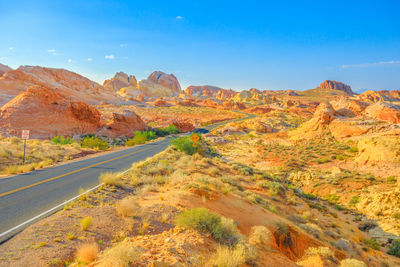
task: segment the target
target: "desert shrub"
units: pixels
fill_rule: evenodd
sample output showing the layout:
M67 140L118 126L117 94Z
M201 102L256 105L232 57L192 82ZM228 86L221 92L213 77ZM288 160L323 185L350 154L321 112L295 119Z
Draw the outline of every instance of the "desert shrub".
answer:
M239 240L238 230L234 224L233 220L227 219L226 218L222 219L218 214L211 212L204 208L196 208L187 210L179 214L175 222L179 225L187 228L196 229L202 232L210 233L212 237L216 239L220 243L231 246L235 245Z
M347 150L350 152L354 153L358 152L358 148L356 147L351 147Z
M125 144L127 146L131 146L141 144L147 143L146 142L157 138L156 133L152 131L136 131L134 132L134 136L133 138L128 140Z
M400 257L400 239L396 239L398 240L393 241L393 243L389 245L388 250L388 254L393 255L399 257Z
M365 222L358 226L358 227L360 230L365 232L370 230L376 227L377 227L377 223L373 221L367 221Z
M195 151L195 149L197 148L193 147L193 142L190 138L189 136L182 136L184 137L179 137L173 140L171 140L170 144L175 148L180 151L184 152L189 155L193 155Z
M248 244L244 243L240 243L234 247L226 247L222 246L218 247L216 253L212 255L208 265L216 267L236 267L241 266L246 263L253 265L255 260L257 256L257 252L255 248Z
M107 150L108 148L108 142L98 137L94 136L87 136L83 138L80 144L82 148L88 148L100 150Z
M387 182L390 183L396 183L397 182L397 178L393 176L389 176L388 178L387 176Z
M300 227L310 234L311 234L317 238L319 238L321 234L322 231L321 230L316 224L311 223L308 223L300 225Z
M12 153L9 151L5 149L0 147L0 158L8 158L10 157Z
M281 222L277 222L276 224L277 228L273 233L275 238L279 243L285 247L292 247L293 243L289 229L289 226L285 223Z
M321 247L311 247L307 248L306 252L304 253L308 256L314 256L319 255L325 258L333 257L334 255L334 254L330 248L326 247L319 246Z
M135 198L129 197L127 197L117 202L116 206L116 210L117 214L123 217L128 217L135 216L137 213L140 207L139 206L134 199Z
M161 128L152 129L158 137L159 136L165 136L171 134L178 134L180 132L178 128L174 125L172 124L167 127Z
M92 222L93 218L89 216L90 217L87 217L83 218L80 222L82 230L84 231L88 230Z
M260 181L257 185L262 188L267 189L271 192L272 195L284 195L285 191L285 187L281 184L277 182L265 181Z
M267 245L270 243L271 239L271 232L264 226L254 226L251 228L251 232L249 238L249 243L255 245Z
M17 145L21 143L23 141L21 139L15 136L14 136L10 138L10 142L15 145Z
M341 261L339 267L367 267L367 265L363 262L359 260L355 259L346 259Z
M380 245L376 240L371 238L372 239L364 239L363 242L369 247L375 250L379 250L380 249Z
M76 252L76 258L78 262L82 263L90 263L96 258L99 251L99 249L97 243L87 243L80 246L79 246Z
M104 173L100 174L99 179L99 181L105 184L106 185L110 185L118 187L122 187L123 185L123 183L121 179L121 176L119 176L115 173L109 172Z
M326 199L328 202L334 204L338 202L339 198L340 197L334 194L331 194L327 196Z
M15 165L8 165L10 166L6 166L3 171L6 174L10 175L17 174L19 171L19 166Z
M354 197L351 198L349 202L349 205L354 205L358 203L359 201L359 197L354 196Z
M123 241L115 246L105 250L103 254L100 258L99 265L97 266L105 267L114 266L123 267L132 266L130 265L140 259L142 253L140 249L132 246L125 241Z
M56 144L61 145L66 145L74 143L74 140L72 138L61 136L56 136L52 138L51 141Z

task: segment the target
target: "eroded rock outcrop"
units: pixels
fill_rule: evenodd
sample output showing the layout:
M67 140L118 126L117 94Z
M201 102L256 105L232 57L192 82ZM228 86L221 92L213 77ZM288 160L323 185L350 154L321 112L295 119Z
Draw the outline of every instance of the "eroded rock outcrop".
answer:
M393 105L385 102L378 102L369 106L365 109L364 114L368 117L375 119L377 119L387 121L394 123L400 123L400 106Z
M111 122L106 125L101 129L98 132L99 135L105 135L109 137L118 137L122 136L133 137L134 135L134 131L140 131L145 130L147 126L139 116L135 112L127 110L124 110L122 114L113 113L113 118Z
M386 97L375 91L369 90L368 90L357 96L358 99L362 101L373 103L375 103L381 101L387 100L387 97Z
M53 90L59 94L72 100L77 101L84 99L87 104L100 104L101 102L114 103L121 100L115 93L106 90L97 83L90 80L76 73L63 69L48 68L36 66L22 66L17 69L9 71L3 74L0 78L0 106L6 103L23 91L27 90L28 87L34 85L39 85Z
M215 98L217 94L221 89L221 88L213 86L208 85L204 85L202 86L190 86L185 89L185 93L189 96L200 97L202 96Z
M329 80L327 80L322 83L321 83L319 87L323 89L337 90L342 91L349 95L353 95L354 93L351 88L351 87L341 82Z
M164 97L170 97L177 96L182 92L181 87L176 77L172 74L167 74L163 72L159 71L155 71L150 74L148 78L139 82L139 89L143 94L147 96Z
M5 72L10 71L13 69L11 68L10 67L6 65L0 64L0 76L2 76Z
M118 94L123 97L130 97L134 98L138 97L141 92L142 91L138 90L138 86L136 78L134 75L129 75L129 77L126 73L122 72L117 72L114 77L108 80L107 80L103 83L103 87Z
M0 131L6 135L20 135L23 129L30 130L31 138L50 138L57 135L71 136L79 134L95 133L100 126L100 113L94 108L83 102L77 101L72 101L50 89L37 85L28 88L28 90L20 94L5 105L0 110Z
M218 91L216 97L219 100L226 100L231 98L235 96L238 92L235 91L231 89L222 89Z
M349 117L352 117L361 115L364 110L366 109L369 104L369 103L354 99L350 99L346 97L343 96L336 100L330 102L338 115Z
M335 111L330 103L326 102L322 102L317 108L314 113L312 118L308 121L299 126L296 130L290 132L291 137L294 139L312 138L318 135L322 134L328 130L329 123L335 119L334 114L335 116Z

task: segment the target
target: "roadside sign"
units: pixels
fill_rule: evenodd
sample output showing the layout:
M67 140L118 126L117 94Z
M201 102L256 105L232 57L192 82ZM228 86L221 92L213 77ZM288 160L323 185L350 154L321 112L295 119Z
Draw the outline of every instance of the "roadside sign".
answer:
M29 139L29 137L30 131L28 130L22 130L22 139L25 140Z
M197 141L201 140L200 139L200 137L195 133L191 136L191 140L193 141L193 147L197 147Z

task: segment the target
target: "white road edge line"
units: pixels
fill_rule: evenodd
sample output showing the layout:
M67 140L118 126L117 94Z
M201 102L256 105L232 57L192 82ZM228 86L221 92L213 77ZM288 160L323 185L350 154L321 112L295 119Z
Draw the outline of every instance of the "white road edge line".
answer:
M90 192L93 191L103 185L105 184L103 183L100 184L88 190L83 193L62 203L28 220L4 232L0 234L0 238L1 238L9 234L25 225L30 223L43 216L56 210L65 205ZM132 169L133 168L130 168L118 174L117 176L121 176ZM1 239L0 241L1 243Z

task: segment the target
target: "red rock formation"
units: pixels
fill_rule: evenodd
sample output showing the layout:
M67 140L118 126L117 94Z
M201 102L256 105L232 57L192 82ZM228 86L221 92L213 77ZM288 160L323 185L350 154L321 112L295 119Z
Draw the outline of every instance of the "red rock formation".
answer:
M231 89L222 89L217 92L216 98L220 100L224 100L229 99L235 96L238 92L234 91Z
M365 102L358 100L354 99L350 99L347 97L342 96L336 100L330 102L333 107L336 111L337 114L341 116L352 117L361 115L362 113L366 108L369 104Z
M5 72L13 70L9 67L9 66L1 64L0 65L0 76L2 76Z
M400 90L381 90L383 91L378 91L379 94L386 96L389 98L397 100L400 100Z
M86 103L93 104L117 102L121 100L116 94L105 89L98 84L78 74L62 69L47 68L35 66L22 66L17 69L7 72L0 77L0 92L2 93L0 97L0 106L11 100L13 98L20 93L26 90L30 85L39 85L51 89L64 96L72 100L77 101L84 99Z
M186 120L181 120L177 119L172 122L173 126L174 125L178 128L180 132L189 132L193 130L195 128L191 122Z
M189 96L193 96L197 97L204 96L211 97L215 98L219 90L221 90L221 88L213 86L205 85L201 86L190 86L185 89L185 94Z
M179 83L176 77L172 74L167 74L163 72L159 71L154 71L156 72L151 73L147 79L139 82L139 89L143 94L147 96L164 97L171 97L180 95L182 91Z
M30 130L31 138L49 138L58 135L71 136L79 134L95 133L100 126L100 113L94 108L80 101L71 101L50 89L37 85L29 87L27 91L21 93L16 97L0 109L0 128L2 132L8 135L20 135L23 129Z
M103 86L108 89L112 91L118 91L122 88L127 87L137 88L137 81L135 76L133 75L129 75L129 77L126 73L122 72L117 72L114 77L108 80L104 81Z
M246 108L245 104L241 103L226 101L225 100L222 104L222 106L217 107L221 109L236 110L241 110L246 109Z
M105 135L109 137L121 137L119 136L134 137L134 131L140 131L145 130L147 126L143 121L136 113L132 111L124 110L122 114L113 113L113 120L98 131L98 135Z
M387 121L394 123L400 123L400 107L383 102L378 102L376 103L371 105L365 109L364 114L369 117L376 119Z
M327 80L322 83L321 83L319 87L323 89L338 90L342 91L349 95L353 95L354 94L350 86L346 85L341 82L335 81Z
M380 102L378 101L383 101L387 99L388 98L384 96L377 92L370 90L368 90L357 96L357 100L358 99L362 101L373 103Z
M264 114L270 112L272 109L270 107L264 106L255 106L257 107L253 107L243 110L243 112L255 114Z
M151 104L158 107L163 107L172 106L166 102L168 101L163 100L165 99L159 98L154 101L148 104Z

